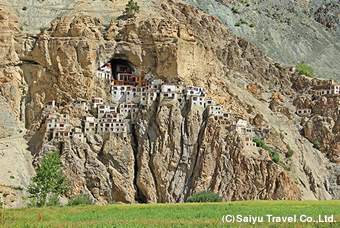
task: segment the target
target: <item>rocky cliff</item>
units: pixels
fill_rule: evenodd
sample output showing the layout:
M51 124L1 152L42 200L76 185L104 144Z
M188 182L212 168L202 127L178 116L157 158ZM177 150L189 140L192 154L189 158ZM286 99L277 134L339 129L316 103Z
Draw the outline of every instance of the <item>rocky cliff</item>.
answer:
M295 114L294 99L303 92L298 85L304 85L303 77L287 71L269 58L248 41L235 35L218 20L187 5L170 1L159 1L158 17L145 20L143 16L135 21L120 20L117 24L114 20L107 26L90 15L80 14L57 18L52 24L50 29L41 33L33 44L33 49L20 55L21 60L22 82L27 89L23 90L25 109L20 109L27 130L28 148L35 158L34 164L38 166L41 155L59 149L65 174L70 180L72 189L69 196L85 192L97 205L117 201L129 203L140 202L182 202L194 192L209 189L219 193L225 201L259 199L330 199L329 177L326 167L328 160L301 133L301 119ZM255 133L270 147L277 150L281 160L281 165L274 163L269 152L259 148L250 152L246 148L241 136L235 131L224 132L220 124L203 110L192 108L189 104L177 101L169 102L155 102L152 106L140 108L136 123L131 126L131 133L126 136L115 134L89 134L83 142L70 139L59 141L50 138L46 129L47 123L45 105L49 100L57 100L56 112L69 114L71 127L80 127L82 115L94 114L94 109L87 112L75 105L77 98L89 102L93 96L103 97L106 103L112 102L107 83L98 79L95 73L96 69L105 63L117 60L126 61L138 73L144 71L149 79L160 78L169 82L188 84L205 87L209 98L213 99L234 117L241 118L262 129ZM286 158L285 153L289 150L295 151L293 157Z
M6 209L10 207L18 207L22 205L27 198L27 193L23 190L28 185L30 177L34 172L31 155L27 149L27 143L24 137L26 130L24 124L25 116L24 112L25 108L25 95L27 88L20 66L20 61L19 57L23 52L23 41L21 31L17 28L18 22L18 18L14 16L12 8L0 6L0 27L1 31L0 40L0 56L1 60L0 65L0 153L0 164L1 168L0 177L0 199Z

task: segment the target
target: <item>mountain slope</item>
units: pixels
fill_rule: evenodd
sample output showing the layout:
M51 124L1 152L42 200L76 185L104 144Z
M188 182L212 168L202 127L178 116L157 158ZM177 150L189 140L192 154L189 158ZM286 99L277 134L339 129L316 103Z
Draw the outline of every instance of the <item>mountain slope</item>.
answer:
M315 0L307 1L261 1L213 0L203 0L201 1L189 0L184 1L193 5L203 11L216 17L237 35L245 38L254 44L267 55L284 66L295 66L303 61L314 68L317 75L323 78L331 78L340 80L340 24L339 19L340 11L340 6L339 1L334 0L328 1Z

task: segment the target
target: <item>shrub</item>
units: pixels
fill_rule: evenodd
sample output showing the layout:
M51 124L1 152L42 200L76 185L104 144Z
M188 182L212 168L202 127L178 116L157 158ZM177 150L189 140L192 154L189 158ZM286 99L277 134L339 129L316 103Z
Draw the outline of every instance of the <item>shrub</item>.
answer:
M240 23L243 24L248 24L245 20L241 19L240 18Z
M23 187L19 186L14 186L13 189L16 190L20 190L20 191L24 190Z
M178 41L178 38L174 38L172 42L175 43L179 42Z
M314 148L319 149L320 147L320 142L318 141L314 141L313 146Z
M262 147L262 148L266 150L270 153L272 153L272 152L269 146L268 146L264 144Z
M195 193L189 197L187 198L186 202L222 202L222 198L216 193L211 192L213 191L207 190L203 190L205 191L202 191Z
M92 203L92 202L86 195L82 194L79 195L72 198L68 201L68 206L81 205L91 205Z
M20 26L19 28L22 32L23 30L23 26ZM21 133L20 131L19 133Z
M41 34L42 33L48 28L44 27L41 27L40 30Z
M313 78L314 76L314 72L313 68L308 66L302 61L302 63L296 66L296 70L298 73L298 74L302 75L302 74Z
M242 23L238 22L234 25L236 26L240 26L241 24Z
M280 163L280 158L278 153L274 153L273 157L272 158L273 161L278 164Z
M231 9L234 14L239 14L239 13L238 9L237 9L233 7L232 9Z
M284 134L282 133L280 133L280 137L283 141L284 137Z
M259 147L263 147L265 145L264 141L257 137L254 137L253 140L257 145Z
M27 7L25 6L21 9L24 11L28 10L27 9Z
M253 112L253 107L251 106L249 106L248 111L249 114L252 114Z
M254 24L250 24L249 27L255 27L255 25Z
M131 17L135 17L135 14L140 12L140 6L138 6L138 3L133 1L134 0L128 0L130 1L126 4L125 13L126 15L131 18Z
M290 150L286 153L286 157L292 157L294 153L294 151Z

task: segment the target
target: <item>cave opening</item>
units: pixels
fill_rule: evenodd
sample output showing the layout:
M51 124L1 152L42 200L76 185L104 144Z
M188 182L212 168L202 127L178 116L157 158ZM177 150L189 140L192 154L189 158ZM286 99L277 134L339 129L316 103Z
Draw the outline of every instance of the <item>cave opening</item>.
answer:
M111 71L113 80L124 81L128 81L130 76L134 73L135 70L133 68L131 62L129 62L128 60L118 59L114 59L111 59L109 63L110 63L112 72Z

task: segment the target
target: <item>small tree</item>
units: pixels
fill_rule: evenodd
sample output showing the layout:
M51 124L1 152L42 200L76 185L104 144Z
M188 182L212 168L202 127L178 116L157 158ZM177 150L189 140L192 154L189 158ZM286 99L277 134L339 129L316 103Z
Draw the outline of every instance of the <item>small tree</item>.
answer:
M128 0L130 1L126 4L125 13L126 15L131 18L131 17L135 17L135 14L140 12L139 11L140 7L137 2L134 2L134 0Z
M296 70L298 73L298 74L302 75L302 74L313 78L314 76L314 69L312 67L308 66L302 61L302 63L296 66Z
M28 187L28 191L36 202L32 202L40 207L46 205L47 197L52 194L58 196L64 194L69 190L68 185L68 181L62 172L59 156L59 150L58 150L46 156L44 155L42 159L40 167L36 171L36 176L32 178L32 183Z

